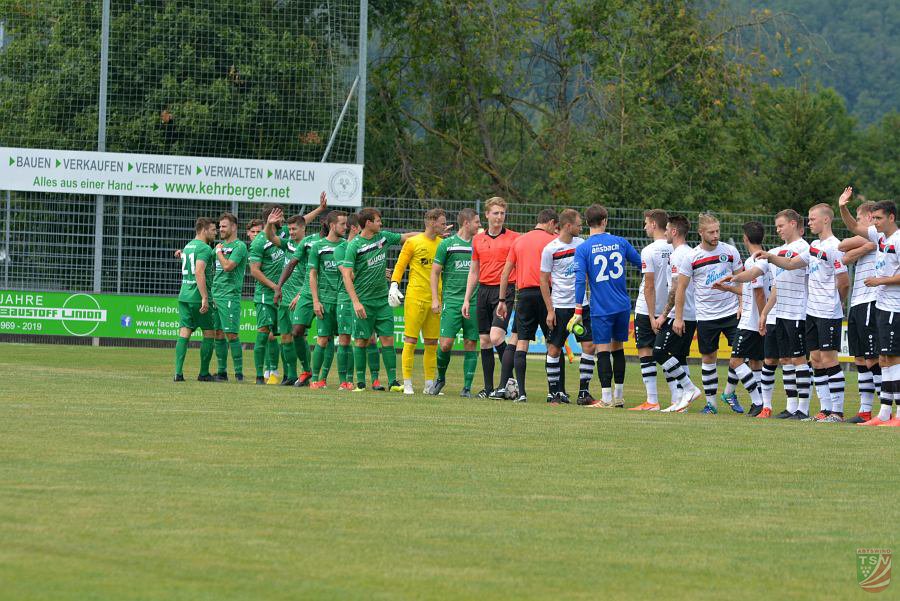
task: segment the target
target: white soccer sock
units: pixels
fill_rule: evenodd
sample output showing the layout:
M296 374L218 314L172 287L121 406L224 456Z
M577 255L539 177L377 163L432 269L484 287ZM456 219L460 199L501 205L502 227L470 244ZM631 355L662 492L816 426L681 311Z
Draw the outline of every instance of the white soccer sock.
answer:
M770 409L772 408L772 399L774 390L775 372L777 365L771 367L764 363L761 372L761 376L760 380L762 392L763 406Z
M682 392L679 386L677 379L667 374L666 375L667 384L670 390L671 400L673 404L679 401L682 395Z
M795 366L789 363L782 365L783 383L787 399L787 403L786 408L788 412L793 413L798 410L798 403L796 381Z
M805 414L809 415L810 399L811 385L810 370L808 364L800 364L795 367L797 389L798 401L798 410Z
M813 375L815 389L819 400L821 411L831 411L831 396L829 390L829 377L826 369L819 369L814 371L814 377Z
M843 371L840 366L835 366L828 371L832 372L828 376L828 381L831 405L830 411L843 414L844 409L845 377Z
M716 363L702 363L701 368L701 377L707 403L711 404L713 407L717 406L716 398L718 382L717 365Z
M610 388L602 388L601 391L601 399L606 402L611 402L613 397L612 396L612 389Z
M646 391L647 401L653 403L658 403L657 378L657 374L656 365L652 357L641 357L640 360L642 378Z
M614 398L619 399L624 399L624 384L616 383L614 385Z
M857 365L856 367L858 374L858 388L860 396L860 413L871 411L872 406L874 399L875 390L873 374L866 365Z

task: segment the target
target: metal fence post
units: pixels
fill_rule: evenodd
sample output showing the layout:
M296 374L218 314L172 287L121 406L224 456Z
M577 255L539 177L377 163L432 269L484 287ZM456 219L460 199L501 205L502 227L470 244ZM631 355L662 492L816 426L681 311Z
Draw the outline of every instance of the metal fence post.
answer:
M5 219L5 246L4 248L6 255L4 262L4 287L8 289L9 287L9 267L11 259L11 192L7 189L6 196Z
M364 164L365 130L367 75L367 17L368 5L367 0L360 0L360 19L359 42L358 75L359 80L357 97L358 101L357 114L357 131L356 164Z
M100 81L98 115L98 151L102 152L106 150L107 86L108 72L110 16L110 0L103 0L102 9ZM99 194L96 198L95 218L93 292L100 293L102 286L102 270L105 197ZM92 341L94 346L99 346L99 338L94 337Z
M117 268L116 291L117 294L121 294L122 268L123 240L124 216L123 218L124 204L124 197L119 195L118 210L117 245Z

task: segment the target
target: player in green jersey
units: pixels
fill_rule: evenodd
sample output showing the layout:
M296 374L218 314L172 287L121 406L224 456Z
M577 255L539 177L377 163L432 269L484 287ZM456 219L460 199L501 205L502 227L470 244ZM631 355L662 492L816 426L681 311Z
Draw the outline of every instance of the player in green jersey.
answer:
M277 333L277 304L275 300L276 284L283 270L285 250L281 240L289 235L283 228L284 217L282 209L276 205L265 205L263 212L266 227L279 233L270 240L266 235L257 235L251 243L249 257L251 274L257 280L254 296L257 312L257 337L254 349L254 357L257 373L257 384L265 384L264 373L267 350L270 333ZM303 217L306 223L313 220L326 206L324 192L320 199L320 206ZM295 357L295 351L290 354Z
M214 381L209 372L209 364L213 354L215 330L212 308L210 302L208 285L213 282L215 270L214 257L210 244L216 239L216 223L212 219L201 217L195 223L195 238L188 243L180 253L182 281L178 301L180 320L179 336L176 345L175 373L174 382L184 381L183 366L190 338L195 329L200 328L203 334L200 357L199 381Z
M326 387L327 370L323 373L323 364L328 363L330 368L330 358L326 358L329 342L333 348L334 338L338 333L337 297L343 286L342 276L335 260L335 249L346 242L344 238L347 228L347 214L343 211L331 211L325 220L324 226L328 228L327 235L314 243L309 252L309 287L313 302L313 307L317 320L317 343L313 351L312 368L313 374L311 388L319 389ZM346 378L346 365L342 370Z
M396 378L396 354L394 348L394 323L393 312L388 303L388 280L386 272L386 251L389 246L399 245L420 232L407 233L402 235L382 230L381 212L373 208L364 208L357 214L361 231L347 246L341 269L345 287L351 299L357 320L354 326L353 336L356 341L354 352L357 380L355 391L365 390L365 370L366 350L373 332L379 337L382 345L381 355L387 372L391 391L402 392L403 387Z
M238 225L237 219L233 214L226 212L219 217L219 234L221 242L215 246L216 269L212 287L212 296L215 306L215 348L218 366L214 381L227 381L227 363L229 347L233 359L236 381L243 381L243 357L241 344L239 338L241 307L241 296L248 255L247 245L237 237Z
M472 239L481 227L479 214L472 209L463 209L458 214L458 234L442 240L438 247L431 270L432 312L441 314L439 347L437 357L437 378L426 394L438 395L446 383L446 374L450 361L453 344L459 331L463 330L464 356L464 386L460 396L467 398L471 397L471 386L477 364L476 346L479 339L477 319L474 314L467 319L462 316L462 305L465 295L472 254ZM473 300L477 295L477 285L472 294ZM439 295L441 278L443 299Z

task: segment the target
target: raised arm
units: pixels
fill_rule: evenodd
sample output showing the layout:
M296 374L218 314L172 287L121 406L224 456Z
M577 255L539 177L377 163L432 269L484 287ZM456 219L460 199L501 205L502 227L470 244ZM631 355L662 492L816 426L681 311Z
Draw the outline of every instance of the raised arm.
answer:
M327 199L326 192L322 191L320 195L320 200L319 204L315 209L304 215L304 220L307 225L310 223L320 214L327 208Z
M845 265L850 265L855 263L863 256L876 249L876 244L869 241L864 241L864 243L858 246L852 247L849 251L844 252L842 260ZM855 236L849 240L862 240L861 237Z
M840 197L838 202L842 219L849 231L854 234L868 239L868 228L861 226L855 218L850 212L848 204L853 192L852 187L846 187Z

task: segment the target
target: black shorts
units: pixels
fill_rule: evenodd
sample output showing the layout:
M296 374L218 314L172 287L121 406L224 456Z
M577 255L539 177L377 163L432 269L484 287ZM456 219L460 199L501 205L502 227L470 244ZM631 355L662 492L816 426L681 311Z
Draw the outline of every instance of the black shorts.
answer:
M672 326L674 322L674 318L669 318L664 323L656 337L654 348L654 352L663 351L674 357L681 358L687 357L690 352L690 348L697 326L697 322L693 321L685 321L685 325L684 334L680 336L674 333Z
M738 329L734 341L732 349L732 357L755 361L761 361L764 357L764 338L756 331Z
M637 348L653 348L657 335L653 331L651 324L651 318L647 315L635 313L634 318L634 335Z
M542 330L546 339L549 335L549 328L546 323L547 309L539 287L518 289L516 301L516 321L514 330L518 335L520 340L526 340L533 341L538 328Z
M766 334L763 342L764 358L778 359L780 355L776 332L776 324L766 324Z
M509 324L510 316L515 309L516 290L514 286L510 285L507 290L507 317L503 320L496 315L496 310L499 299L499 286L491 286L481 285L478 290L476 314L479 334L489 334L492 327L498 327L506 331Z
M805 320L790 320L777 317L775 327L775 335L779 358L794 358L806 356L805 335Z
M840 351L841 347L841 341L842 319L837 319L823 318L807 315L806 319L805 334L805 344L808 352L815 351Z
M876 314L875 301L859 304L850 308L848 319L848 333L849 351L851 356L873 359L878 357L878 331L876 325Z
M697 321L698 350L702 355L715 353L718 351L720 334L724 334L725 338L730 346L733 342L737 331L738 319L736 314L712 320Z
M900 356L900 312L892 312L876 309L876 324L878 332L878 349L880 355L895 356Z
M562 348L570 333L566 328L567 324L574 314L575 308L555 308L556 322L547 339L547 343L558 348ZM583 306L582 321L584 332L581 336L576 335L576 339L579 343L592 342L592 335L590 313L589 306Z

